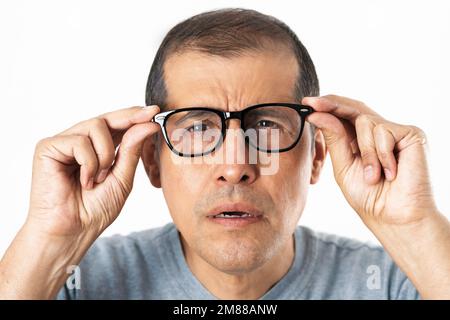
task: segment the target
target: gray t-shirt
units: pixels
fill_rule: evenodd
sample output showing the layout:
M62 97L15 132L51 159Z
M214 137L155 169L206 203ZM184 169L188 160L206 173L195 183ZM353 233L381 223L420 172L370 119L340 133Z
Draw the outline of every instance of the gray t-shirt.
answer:
M185 260L180 242L178 231L174 224L170 223L162 227L135 233L125 236L118 235L97 240L87 253L80 264L78 272L73 273L58 295L57 299L216 299L192 274ZM341 237L316 232L306 227L298 226L295 232L295 258L289 270L261 299L420 299L419 294L407 277L403 274L384 250L380 247ZM77 282L75 276L79 277Z

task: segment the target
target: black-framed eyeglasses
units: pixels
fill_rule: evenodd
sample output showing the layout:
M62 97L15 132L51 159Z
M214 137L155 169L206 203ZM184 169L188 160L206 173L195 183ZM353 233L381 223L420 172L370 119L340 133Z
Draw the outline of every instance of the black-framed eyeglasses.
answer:
M206 155L218 149L225 138L227 129L226 121L230 119L240 119L240 127L244 133L246 142L257 150L269 153L276 152L285 152L295 147L301 137L307 116L314 112L313 108L301 104L285 103L265 103L250 106L241 111L228 112L206 107L193 107L177 109L159 113L151 120L161 126L164 138L168 146L175 154L185 157L193 157Z

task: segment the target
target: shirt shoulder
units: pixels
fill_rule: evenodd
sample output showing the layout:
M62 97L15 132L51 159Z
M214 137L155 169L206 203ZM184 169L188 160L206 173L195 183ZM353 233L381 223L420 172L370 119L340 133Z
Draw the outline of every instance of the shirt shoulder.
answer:
M119 234L106 237L100 237L93 245L89 251L88 254L92 255L94 252L98 254L110 254L121 253L116 256L127 258L130 256L134 256L140 253L144 250L146 254L159 247L168 241L168 239L172 233L177 231L173 223L169 223L164 226L131 233L127 235L121 235Z
M151 292L158 290L165 277L166 271L162 259L164 251L170 250L174 235L178 232L173 223L169 223L162 227L131 233L127 235L114 235L97 239L83 258L79 265L79 275L81 280L78 287L65 285L59 293L57 299L133 299L151 298Z
M296 230L296 238L306 246L303 251L308 252L308 256L314 269L308 286L304 293L310 296L320 295L320 298L339 299L419 299L418 293L404 273L400 270L384 248L376 244L360 241L346 237L316 231L300 225Z

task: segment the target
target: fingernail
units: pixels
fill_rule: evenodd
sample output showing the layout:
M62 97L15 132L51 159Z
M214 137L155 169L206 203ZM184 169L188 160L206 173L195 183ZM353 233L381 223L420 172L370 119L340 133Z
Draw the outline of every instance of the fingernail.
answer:
M384 173L387 180L391 180L393 179L393 175L391 170L387 168L384 168Z
M103 182L105 179L108 173L108 169L104 169L102 170L101 170L97 177L96 182L99 183Z
M373 167L370 165L369 165L364 168L364 175L366 180L370 180L372 178L373 174Z

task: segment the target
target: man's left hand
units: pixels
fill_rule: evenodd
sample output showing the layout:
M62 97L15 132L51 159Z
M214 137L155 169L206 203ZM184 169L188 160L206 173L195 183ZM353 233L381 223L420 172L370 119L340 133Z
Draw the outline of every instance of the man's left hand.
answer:
M426 158L426 137L422 130L414 126L398 124L388 121L359 101L332 95L321 97L307 97L302 100L303 104L309 105L317 111L308 116L307 120L322 131L331 157L335 178L346 199L381 243L397 264L414 284L423 299L450 299L450 224L447 218L438 211L434 202Z
M407 224L417 222L432 212L437 211L432 194L426 158L426 137L422 130L415 126L398 124L388 121L373 111L362 102L343 97L332 95L320 97L307 97L303 99L302 103L313 107L316 111L306 119L322 131L331 157L335 178L346 199L366 224Z

